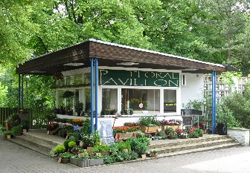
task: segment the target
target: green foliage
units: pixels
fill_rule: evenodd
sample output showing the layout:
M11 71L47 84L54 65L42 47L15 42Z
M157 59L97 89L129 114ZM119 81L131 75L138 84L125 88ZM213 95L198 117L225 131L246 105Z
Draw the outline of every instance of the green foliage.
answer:
M127 141L122 141L117 143L117 148L118 146L119 151L124 151L124 149L128 149L130 151L131 150L131 146L129 142Z
M75 141L71 141L68 143L68 147L71 148L75 147L76 146L76 142Z
M3 133L3 136L12 135L13 135L13 132L11 131L3 131L2 135Z
M158 121L157 121L156 117L150 116L143 116L145 117L140 117L139 122L141 126L159 126L162 124Z
M85 149L84 151L79 153L78 156L79 159L84 160L89 158L89 154Z
M57 146L53 148L50 152L50 156L54 157L60 154L61 153L65 152L65 148L64 145L57 145Z
M139 154L145 154L148 148L148 147L150 140L149 138L143 137L141 138L130 138L127 140L130 144L131 146L131 150Z
M20 125L12 127L11 132L12 130L13 135L15 135L22 132L22 127Z
M191 132L188 134L189 139L190 138L198 138L199 136L199 132L195 131Z
M203 102L204 101L195 100L191 100L187 103L186 108L187 109L189 109L202 110Z
M67 152L63 152L65 153L60 153L59 156L60 157L64 159L70 159L74 154Z
M104 156L104 164L111 164L116 162L116 157L112 155L106 155L108 156Z
M91 124L90 123L90 119L85 119L87 120L83 121L82 125L84 126L81 128L81 136L90 135L90 128Z
M217 115L217 122L225 122L227 125L227 127L232 128L237 127L241 127L240 123L239 123L233 115L233 112L228 108L224 105L220 105L218 106Z

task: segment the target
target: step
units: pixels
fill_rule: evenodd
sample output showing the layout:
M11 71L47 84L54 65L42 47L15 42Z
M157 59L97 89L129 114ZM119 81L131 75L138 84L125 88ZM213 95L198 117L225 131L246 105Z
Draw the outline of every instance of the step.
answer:
M175 152L186 150L189 150L198 148L202 148L212 146L221 145L229 143L231 143L235 144L234 140L230 139L220 139L222 140L210 141L206 141L195 143L188 144L184 144L180 145L172 146L157 148L153 149L156 150L159 154Z
M21 137L25 139L33 142L34 143L40 144L43 145L43 144L46 145L53 145L55 146L59 144L62 144L63 142L54 141L45 137L36 136L30 133L23 133L23 135L19 137ZM61 138L64 140L66 139ZM47 136L49 136L48 134Z
M229 144L225 144L213 146L206 147L193 149L181 151L175 152L170 153L158 154L158 157L156 158L160 158L173 156L187 154L198 152L202 152L215 150L228 148L233 147L237 147L242 145L238 143L227 143Z
M50 154L49 154L51 150L54 146L55 145L51 145L39 144L27 139L28 138L23 138L22 136L18 136L16 137L8 140L10 140L10 141L20 145L24 147L28 148L34 151L38 152L47 156L50 156Z
M179 145L195 143L198 143L206 141L212 141L224 139L228 139L229 138L228 136L216 135L205 135L202 137L196 138L180 139L171 139L155 141L151 141L149 148L149 149L153 149L163 147L167 147Z

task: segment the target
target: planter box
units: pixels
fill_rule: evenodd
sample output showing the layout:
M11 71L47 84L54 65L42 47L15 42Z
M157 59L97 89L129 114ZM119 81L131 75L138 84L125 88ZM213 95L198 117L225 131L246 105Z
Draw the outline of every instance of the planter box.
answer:
M135 136L136 132L127 132L125 133L118 133L115 135L115 139L117 140L122 139L126 139L132 137L133 137L133 133Z
M202 115L202 111L193 109L181 109L181 115Z
M78 165L78 160L80 159L76 158L70 158L70 163L75 164L73 165Z
M162 125L161 128L162 131L164 131L168 128L173 128L171 129L175 130L181 126L177 125Z
M79 159L77 159L77 166L82 167L88 167L89 165L89 160L87 159L83 160Z
M89 166L99 165L104 164L103 158L98 158L100 159L89 159Z
M154 127L141 126L141 131L145 133L146 131L146 133L151 132L156 132L160 129L161 131L161 126L152 126Z

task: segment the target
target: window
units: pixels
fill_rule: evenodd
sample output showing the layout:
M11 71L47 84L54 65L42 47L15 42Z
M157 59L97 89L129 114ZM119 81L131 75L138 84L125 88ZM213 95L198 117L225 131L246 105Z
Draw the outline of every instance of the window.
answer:
M176 112L176 90L164 90L164 113L172 112Z
M117 89L102 89L102 109L105 110L117 110Z
M160 110L160 90L146 89L122 89L122 110L133 109L134 114L143 113L158 113Z

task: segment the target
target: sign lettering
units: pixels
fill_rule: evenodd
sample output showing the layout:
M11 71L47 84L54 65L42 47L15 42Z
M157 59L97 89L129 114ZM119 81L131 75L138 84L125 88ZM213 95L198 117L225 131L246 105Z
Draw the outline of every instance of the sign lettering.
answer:
M179 73L167 72L153 72L135 71L115 70L101 70L99 71L100 75L100 85L108 85L129 86L149 86L168 87L179 87Z

